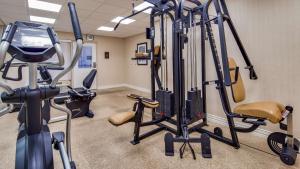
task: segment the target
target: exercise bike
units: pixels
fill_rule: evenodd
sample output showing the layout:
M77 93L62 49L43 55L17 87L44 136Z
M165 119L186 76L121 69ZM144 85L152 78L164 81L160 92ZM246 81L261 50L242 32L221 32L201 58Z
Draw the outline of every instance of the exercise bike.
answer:
M74 33L76 41L76 51L70 65L55 77L50 85L41 87L37 83L37 69L39 65L45 65L51 67L61 66L64 65L64 57L59 40L54 30L46 25L28 22L16 22L7 26L1 40L0 49L0 68L2 68L6 57L7 52L13 57L22 62L18 63L11 63L11 66L16 67L19 65L25 66L29 68L29 86L21 88L13 89L8 85L0 80L0 87L5 90L1 95L2 102L8 104L6 108L0 110L0 117L6 114L12 110L15 103L23 104L26 110L24 123L20 124L17 140L16 147L15 169L54 169L52 145L59 151L65 169L75 169L76 165L72 159L71 150L70 129L71 125L71 113L67 108L57 105L51 100L51 107L64 111L68 114L66 134L66 150L65 147L65 136L64 132L56 132L51 134L47 123L42 114L42 102L57 96L60 92L60 88L56 86L59 79L69 72L76 64L80 56L83 44L82 36L76 10L74 3L68 3ZM59 62L48 62L56 53L58 57Z
M85 117L93 118L94 114L90 108L90 104L92 100L96 97L96 92L91 91L90 88L95 78L97 72L98 71L94 69L87 75L83 82L83 87L74 89L70 86L66 86L71 90L61 93L53 98L54 103L60 105L65 105L69 110L72 114L72 118L77 118L87 116ZM48 70L64 70L64 67L55 67L39 66L38 69L41 79L38 80L38 83L40 86L49 85L51 84L53 80L51 75ZM63 121L67 119L67 116L62 116L51 118L50 112L51 100L49 99L43 101L42 114L44 120L48 123L53 123ZM19 123L23 123L25 120L26 109L22 105L19 111L18 119ZM5 80L8 77L4 76ZM14 104L14 109L16 107Z

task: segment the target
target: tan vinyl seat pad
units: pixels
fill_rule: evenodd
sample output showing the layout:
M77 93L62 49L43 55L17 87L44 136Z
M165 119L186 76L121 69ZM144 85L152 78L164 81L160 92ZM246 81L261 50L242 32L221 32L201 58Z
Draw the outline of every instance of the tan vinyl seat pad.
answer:
M145 106L145 107L155 109L153 108L157 108L159 106L159 102L150 100L146 99L148 100L143 99L142 102Z
M231 86L233 99L235 103L238 103L245 100L246 98L246 93L243 80L241 75L239 71L238 73L238 79L235 84L232 84ZM233 69L230 72L231 81L233 82L235 81L235 77L236 73L235 70L237 67L237 65L234 59L232 58L228 58L229 66L230 69Z
M154 51L154 56L158 56L160 53L160 46L155 46Z
M135 114L134 112L122 112L124 113L120 113L110 116L112 117L109 117L108 121L114 125L118 126L123 124L129 121L134 118Z
M149 99L138 95L132 94L128 94L130 95L127 95L128 100L129 99L137 102L140 98L141 99L143 104L144 104L146 108L153 108L151 109L156 108L159 106L159 102L154 100Z
M133 94L129 94L128 93L127 98L133 101L138 101L139 98L141 98L141 96Z
M262 118L266 119L272 122L273 123L279 123L282 119L282 114L285 109L285 108L283 105L276 102L270 101L264 101L260 102L256 102L247 104L242 104L238 106L234 109L234 112L241 115Z

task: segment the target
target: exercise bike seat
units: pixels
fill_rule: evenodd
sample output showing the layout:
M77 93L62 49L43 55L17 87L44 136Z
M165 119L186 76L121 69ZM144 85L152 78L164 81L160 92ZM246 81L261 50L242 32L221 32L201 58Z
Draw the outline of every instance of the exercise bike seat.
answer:
M236 113L243 117L243 116L261 119L266 119L273 123L278 123L283 119L282 114L283 114L285 110L285 106L279 103L272 101L260 101L258 102L248 103L239 105L234 108L234 113ZM240 103L246 99L246 94L243 80L241 75L239 71L236 71L237 67L237 65L234 59L229 57L228 61L230 70L231 81L236 83L231 84L232 94L233 99L236 103Z
M67 91L69 92L59 94L58 96L54 98L54 102L57 104L65 104L68 109L72 111L72 117L75 118L85 116L92 118L94 116L93 112L89 109L90 102L96 97L97 93L90 90L97 73L97 70L92 70L86 77L83 82L83 87L77 88L72 89L74 88L68 87L72 90Z
M91 96L92 98L95 94L95 92L91 92L83 88L76 88L74 89L73 89L69 91L68 90L68 95L69 93L70 97L77 98L87 98Z
M54 98L54 102L57 104L64 104L66 100L70 98L70 96L75 98L78 97L82 98L82 96L86 97L90 96L92 97L97 93L93 92L89 92L88 88L89 89L90 89L92 85L94 80L97 73L97 70L93 69L85 78L83 82L83 87L77 88L75 88L69 91L64 93L60 93L57 97ZM80 94L82 95L78 95L78 93Z

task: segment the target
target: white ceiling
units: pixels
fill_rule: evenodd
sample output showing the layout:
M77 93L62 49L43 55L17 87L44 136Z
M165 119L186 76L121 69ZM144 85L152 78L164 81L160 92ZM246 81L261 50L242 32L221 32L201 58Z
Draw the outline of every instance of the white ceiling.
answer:
M107 32L95 30L101 26L115 27L115 23L111 23L112 19L118 16L126 16L132 13L132 0L72 0L75 2L82 30L83 33L88 34L108 36L119 37L123 38L145 32L145 28L149 25L149 15L142 13L132 18L137 21L127 25L121 25L117 31L111 32ZM33 9L28 8L27 0L0 0L0 25L2 21L5 25L6 24L19 20L24 21L29 21L29 16L32 15L44 17L55 18L56 20L55 24L53 25L56 31L72 32L71 24L67 4L68 0L42 0L44 1L51 2L63 5L60 13L56 13L44 11ZM143 2L140 0L136 5Z

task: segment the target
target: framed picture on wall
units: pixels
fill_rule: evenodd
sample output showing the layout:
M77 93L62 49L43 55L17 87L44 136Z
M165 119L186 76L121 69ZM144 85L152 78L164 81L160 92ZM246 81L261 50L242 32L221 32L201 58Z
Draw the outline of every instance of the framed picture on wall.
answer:
M148 48L147 46L147 42L142 42L144 43L139 43L137 44L137 48L136 52L139 53L147 53ZM144 58L140 58L142 59L137 59L137 65L148 65L148 60Z
M148 48L147 47L147 42L145 42L137 44L137 53L146 53Z

